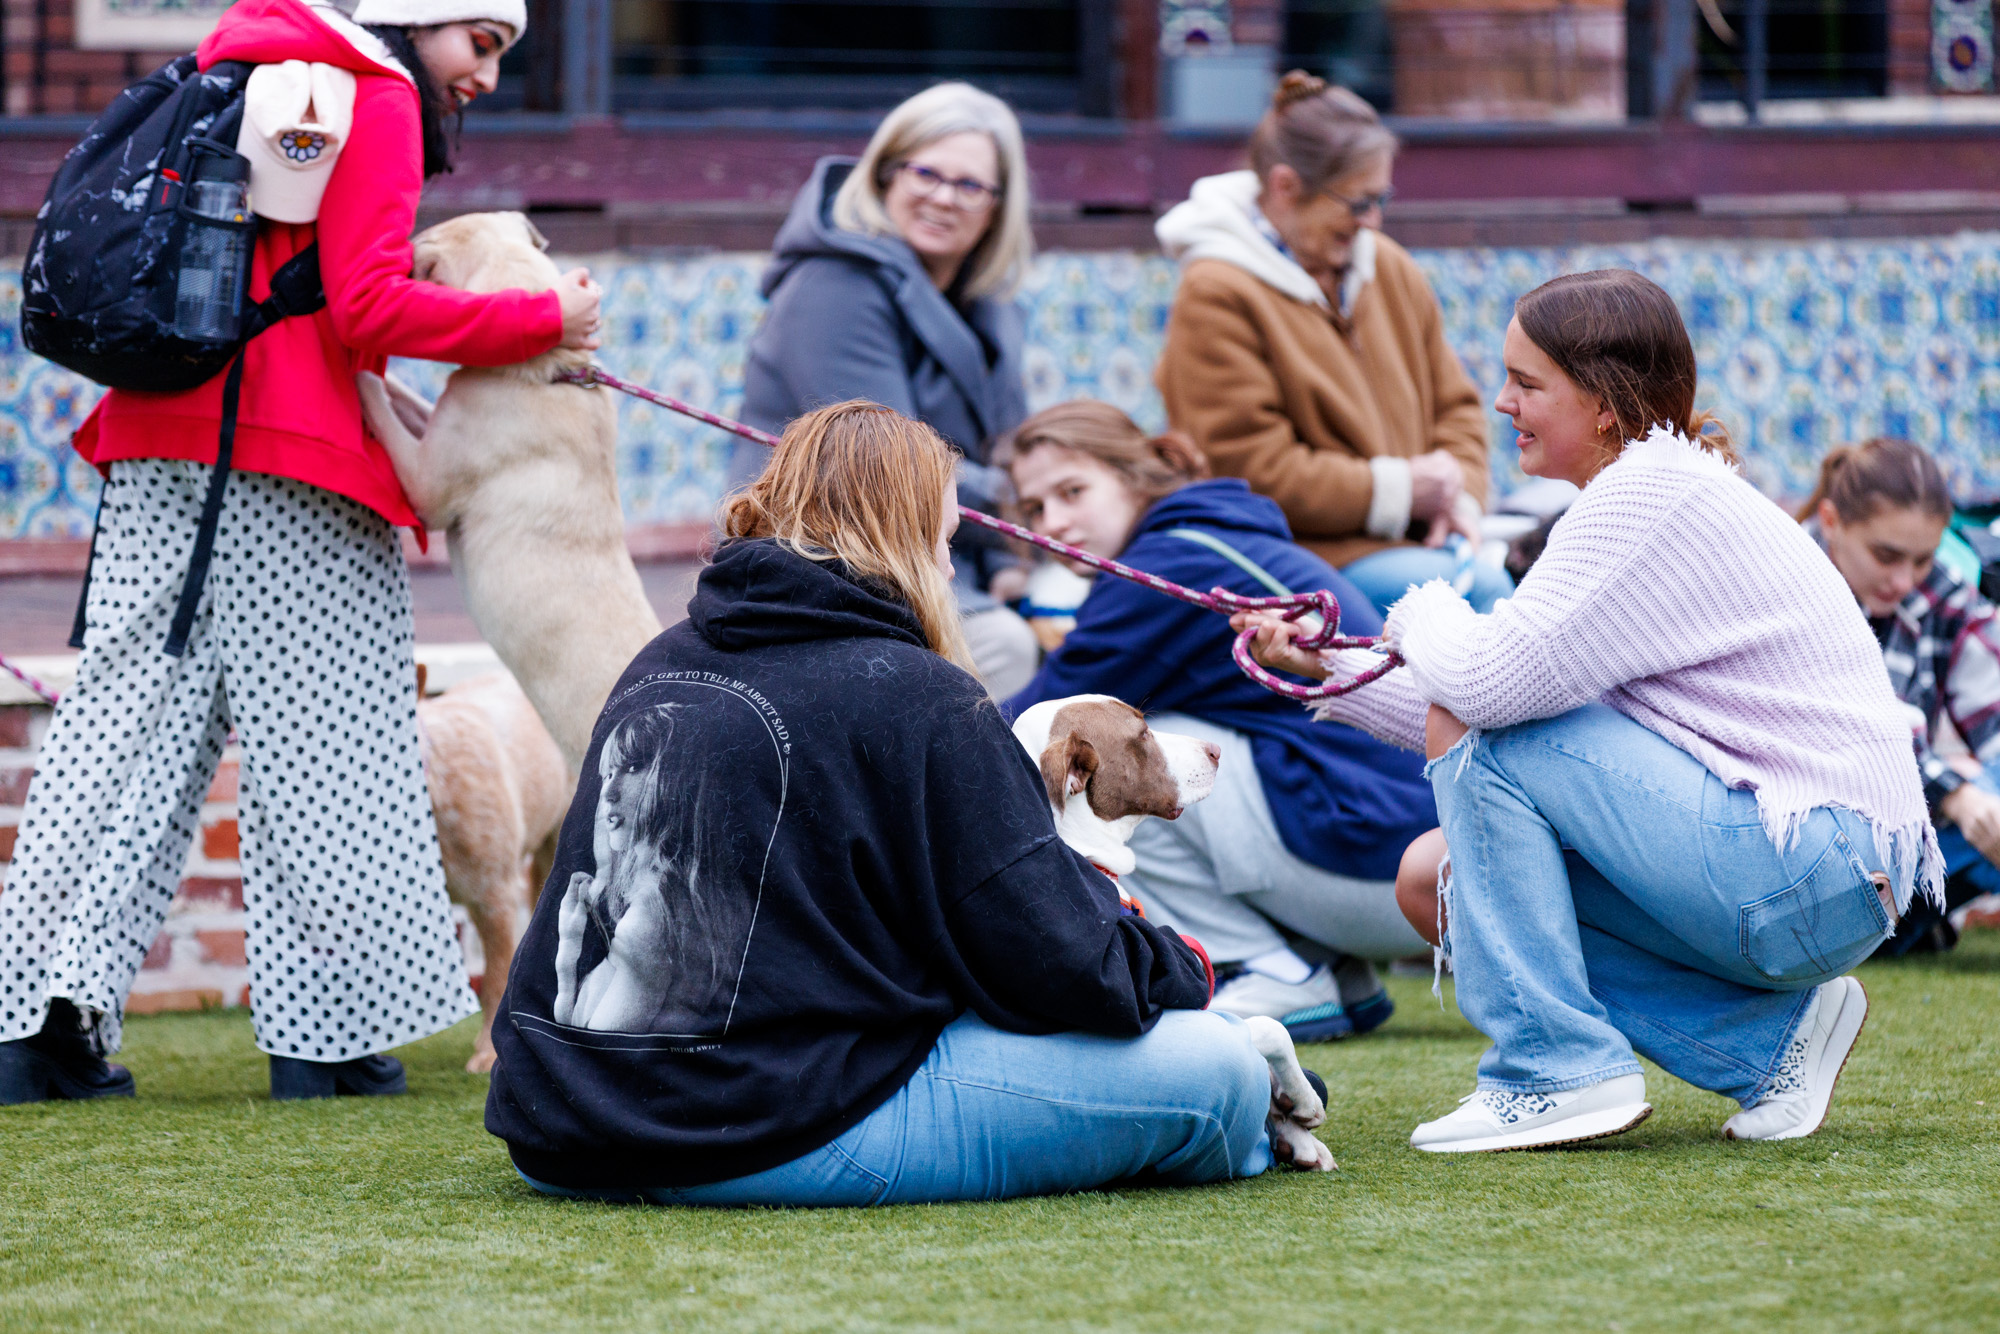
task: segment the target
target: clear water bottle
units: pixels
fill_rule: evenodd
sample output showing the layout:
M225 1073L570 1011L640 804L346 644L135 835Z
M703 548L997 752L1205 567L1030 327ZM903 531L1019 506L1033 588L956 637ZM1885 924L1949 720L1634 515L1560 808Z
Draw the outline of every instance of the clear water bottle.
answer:
M189 214L182 249L176 300L175 331L180 337L195 341L230 343L238 338L255 230L248 203L249 160L240 156L202 155L195 164L184 207Z

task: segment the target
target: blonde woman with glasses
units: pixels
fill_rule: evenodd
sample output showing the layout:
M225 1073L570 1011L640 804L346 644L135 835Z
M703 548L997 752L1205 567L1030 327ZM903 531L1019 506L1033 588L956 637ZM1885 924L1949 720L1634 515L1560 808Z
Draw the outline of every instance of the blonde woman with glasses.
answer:
M776 240L761 290L771 305L747 355L743 415L750 424L775 432L805 411L850 398L867 398L924 421L960 453L959 486L965 502L992 511L997 474L986 467L990 441L1026 417L1021 368L1023 319L1011 296L1032 254L1027 171L1019 124L1006 103L965 83L944 83L910 98L884 118L860 159L828 156L817 163ZM1037 665L1037 644L1025 622L1005 605L1025 591L1025 571L994 535L970 527L953 545L954 583L974 664L988 689L1003 697L1025 686ZM737 454L736 481L748 480L763 464L760 449Z

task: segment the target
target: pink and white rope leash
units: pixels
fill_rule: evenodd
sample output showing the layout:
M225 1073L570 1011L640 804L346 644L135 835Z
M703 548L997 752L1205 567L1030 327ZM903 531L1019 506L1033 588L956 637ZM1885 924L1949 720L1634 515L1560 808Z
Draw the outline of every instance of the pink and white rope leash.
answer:
M53 688L19 667L0 654L0 669L19 680L31 691L46 703L52 706L58 703L60 696Z
M1303 649L1380 648L1377 638L1341 635L1339 631L1340 605L1329 589L1287 596L1247 597L1217 586L1206 595L1141 570L1096 555L971 508L959 506L961 519L1035 545L1062 557L1143 586L1186 603L1225 614L1241 611L1277 611L1293 623L1312 613L1323 621L1321 630L1293 641ZM1248 650L1256 632L1248 629L1235 639L1231 654L1240 669L1264 688L1294 700L1316 701L1345 695L1383 676L1403 662L1393 651L1379 664L1350 679L1309 687L1283 680L1256 662ZM768 447L776 447L779 437L618 378L594 365L563 373L558 380L588 387L603 385Z

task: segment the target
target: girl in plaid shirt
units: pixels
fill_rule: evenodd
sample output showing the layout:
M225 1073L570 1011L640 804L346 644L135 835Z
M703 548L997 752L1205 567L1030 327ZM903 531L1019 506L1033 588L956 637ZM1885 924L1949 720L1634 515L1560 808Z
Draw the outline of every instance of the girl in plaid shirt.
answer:
M2000 788L1988 766L2000 761L2000 633L1994 605L1934 556L1954 508L1948 485L1932 457L1908 440L1881 438L1832 450L1823 462L1817 488L1798 516L1815 535L1856 596L1880 643L1893 689L1910 708L1915 749L1948 871L1947 912L1983 893L2000 891ZM1949 949L1957 936L1944 914L1919 898L1880 953ZM1941 719L1948 719L1971 753L1942 757L1931 746Z

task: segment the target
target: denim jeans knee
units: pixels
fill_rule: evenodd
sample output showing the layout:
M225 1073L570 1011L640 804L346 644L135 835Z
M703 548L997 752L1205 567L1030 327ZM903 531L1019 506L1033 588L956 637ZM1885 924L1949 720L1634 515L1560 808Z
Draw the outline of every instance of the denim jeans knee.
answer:
M1433 784L1434 789L1440 781L1439 773L1449 765L1450 771L1442 781L1452 781L1462 775L1466 765L1471 761L1473 751L1481 736L1479 729L1470 728L1437 757L1427 760L1422 771L1425 779Z

